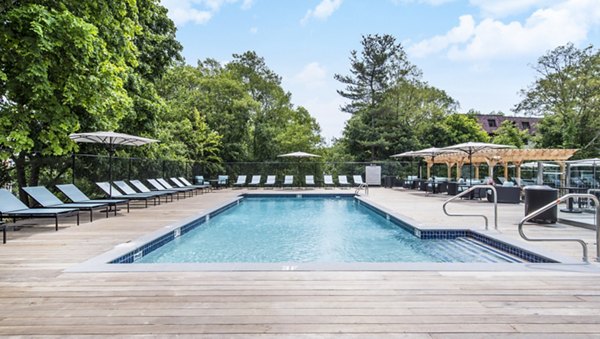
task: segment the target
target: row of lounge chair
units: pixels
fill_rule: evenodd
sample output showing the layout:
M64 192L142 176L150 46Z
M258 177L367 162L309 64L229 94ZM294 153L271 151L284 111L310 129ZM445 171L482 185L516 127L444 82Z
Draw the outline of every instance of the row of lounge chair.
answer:
M247 175L239 175L236 182L232 185L235 187L258 187L262 185L264 187L275 187L277 183L277 179L276 175L268 175L265 182L263 184L261 175L253 175L251 181L247 182ZM346 175L338 175L337 186L342 187L349 187L352 185L348 180ZM281 186L286 187L294 187L294 175L285 175ZM323 175L323 185L326 187L332 187L336 186L332 175ZM304 185L308 187L316 187L314 175L305 175ZM353 184L356 186L363 184L362 176L358 175L353 175Z
M72 202L65 203L44 186L22 187L23 191L37 203L41 208L30 208L6 189L0 189L0 227L3 233L3 243L6 243L6 226L3 221L4 218L20 219L25 218L53 218L55 222L55 230L58 231L58 217L76 216L78 226L80 211L89 211L91 223L93 219L93 214L95 210L103 209L107 218L111 209L117 214L118 205L126 205L128 213L130 209L130 201L143 200L147 208L149 200L153 200L155 205L164 197L166 202L170 197L171 201L175 195L178 200L181 193L185 196L210 189L207 185L193 185L184 178L169 178L177 187L171 186L165 179L149 179L148 182L154 187L155 191L151 190L138 180L129 181L140 191L136 191L123 181L115 181L114 183L119 189L106 182L96 184L106 193L107 199L91 199L73 184L56 185L57 189Z

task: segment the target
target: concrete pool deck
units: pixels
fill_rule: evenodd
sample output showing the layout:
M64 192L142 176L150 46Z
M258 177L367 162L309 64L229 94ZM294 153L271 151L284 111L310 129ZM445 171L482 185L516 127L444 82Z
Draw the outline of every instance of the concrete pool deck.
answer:
M93 223L85 222L76 227L72 219L60 220L60 230L55 232L51 221L44 227L24 227L15 232L8 230L8 243L0 246L0 335L35 336L151 336L270 337L283 336L314 337L346 335L355 338L405 335L419 338L513 336L593 337L600 333L600 273L578 273L567 268L541 271L461 271L243 272L167 272L65 273L67 269L138 237L222 203L246 191L226 189L149 208L133 208L130 214L121 211L117 217L104 218L98 215ZM483 229L482 219L462 217L450 218L443 214L441 206L446 196L425 196L420 192L375 188L366 199L411 218L424 225ZM558 224L554 225L528 225L525 230L530 236L580 237L587 241L591 257L595 257L595 231ZM523 216L523 205L500 204L499 209L499 230L503 235L518 240L517 224ZM574 243L535 243L537 247L576 259L581 256L581 247ZM449 210L492 212L491 204L481 201L457 201ZM19 225L32 224L22 220ZM322 190L328 194L337 190Z

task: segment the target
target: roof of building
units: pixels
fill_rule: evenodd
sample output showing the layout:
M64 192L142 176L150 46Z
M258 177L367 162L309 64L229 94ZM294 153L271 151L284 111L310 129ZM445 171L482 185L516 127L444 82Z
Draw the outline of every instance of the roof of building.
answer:
M536 130L536 126L540 119L535 117L528 117L508 116L497 114L479 114L475 116L479 123L488 134L493 134L497 128L501 126L502 122L506 120L511 121L521 130L528 130L530 134L535 134Z

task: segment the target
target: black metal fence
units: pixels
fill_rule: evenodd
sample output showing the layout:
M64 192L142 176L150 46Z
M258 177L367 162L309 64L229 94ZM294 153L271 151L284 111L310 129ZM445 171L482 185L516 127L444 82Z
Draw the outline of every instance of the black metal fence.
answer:
M95 182L114 180L146 179L160 177L166 178L183 176L191 181L195 176L202 175L206 179L212 179L220 175L228 175L231 183L239 175L276 175L280 181L284 175L295 175L297 183L302 184L305 175L314 175L317 182L321 182L324 174L337 175L364 175L366 166L374 165L381 166L382 178L390 176L400 178L425 172L425 163L404 161L354 162L325 162L321 159L291 159L278 162L235 162L222 164L220 169L208 168L195 161L181 161L158 159L115 157L110 158L106 155L75 154L71 156L55 157L38 157L28 160L28 169L35 167L39 168L39 175L38 184L48 187L63 183L74 183L85 192L98 193ZM14 166L6 165L2 170L0 186L9 187L16 193L18 189L16 171ZM440 166L436 175L445 176L447 171ZM32 174L26 173L27 179Z

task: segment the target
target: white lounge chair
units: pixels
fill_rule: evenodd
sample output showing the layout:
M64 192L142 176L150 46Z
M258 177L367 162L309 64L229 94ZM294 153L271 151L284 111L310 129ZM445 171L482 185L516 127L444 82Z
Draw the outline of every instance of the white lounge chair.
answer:
M347 179L347 176L345 175L339 175L338 178L338 183L340 187L344 188L348 188L350 185Z
M288 187L292 188L293 184L293 175L286 175L284 178L283 188L284 187Z
M305 178L305 184L308 188L309 186L313 187L315 186L314 177L313 175L306 175Z
M260 184L261 179L261 175L253 175L251 181L248 185L249 187L253 187L258 188L258 187Z
M268 175L265 183L264 184L264 188L271 187L272 189L275 185L276 181L276 175Z
M327 187L334 187L334 183L333 180L332 175L324 175L324 186Z
M361 175L353 175L353 179L354 183L355 186L359 186L363 184L364 184L363 180Z
M246 185L246 175L240 175L237 177L237 181L238 182L234 183L234 187L240 187L240 188Z

